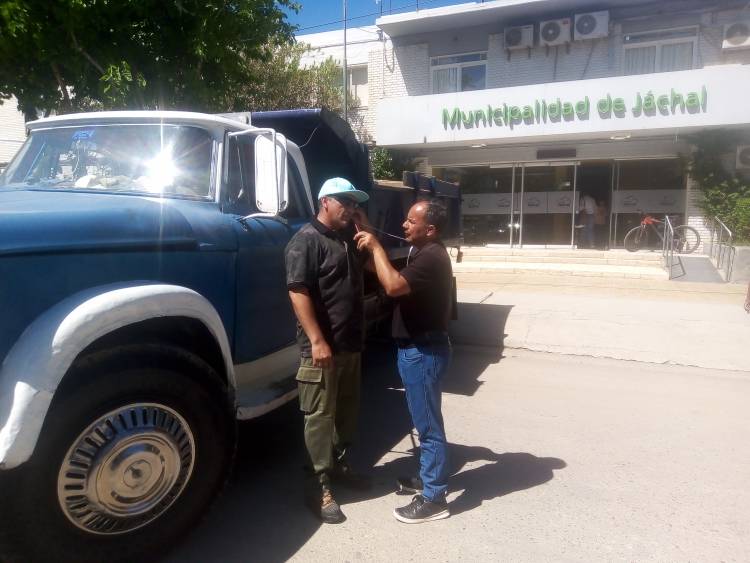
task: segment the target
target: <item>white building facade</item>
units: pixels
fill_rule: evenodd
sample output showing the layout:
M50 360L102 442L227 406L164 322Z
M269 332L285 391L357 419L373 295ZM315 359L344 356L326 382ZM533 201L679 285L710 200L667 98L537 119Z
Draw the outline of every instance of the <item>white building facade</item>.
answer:
M369 116L374 112L369 112L369 86L368 81L370 52L379 50L382 44L383 32L375 25L346 29L346 51L344 47L344 30L337 30L297 36L297 40L310 46L310 50L300 61L303 66L310 66L324 62L327 58L332 58L337 64L342 65L345 57L347 64L347 89L350 100L349 122L360 139L366 142L373 142L374 123Z
M750 144L750 11L745 0L672 0L635 2L631 0L496 0L380 17L369 32L367 68L367 103L361 110L366 139L416 158L420 169L462 185L465 233L473 242L521 245L574 245L577 202L581 193L591 194L607 211L606 223L600 228L608 246L620 247L625 233L640 221L642 214L673 215L678 222L688 223L705 232L704 219L696 205L697 193L685 169L684 157L692 151L691 136L706 130L732 130L741 140L730 164L750 168L750 147L744 159L743 147Z
M7 164L13 157L24 142L26 137L24 115L18 110L16 98L11 98L3 101L0 105L0 170L4 169Z

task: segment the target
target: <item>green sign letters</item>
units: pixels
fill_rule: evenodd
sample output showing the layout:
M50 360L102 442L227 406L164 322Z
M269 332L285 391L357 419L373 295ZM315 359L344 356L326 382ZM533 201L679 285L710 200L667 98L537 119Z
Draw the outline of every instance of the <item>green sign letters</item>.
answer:
M609 94L593 103L587 95L579 101L563 101L559 98L552 101L538 99L528 105L518 106L500 105L466 111L456 107L451 111L446 108L441 109L444 129L465 129L496 126L513 128L524 124L529 125L550 122L558 122L589 119L593 109L601 119L622 118L628 114L628 104L623 97L613 97ZM707 89L703 85L700 92L679 93L673 89L668 93L638 92L630 107L630 111L633 117L664 115L705 113L707 109Z

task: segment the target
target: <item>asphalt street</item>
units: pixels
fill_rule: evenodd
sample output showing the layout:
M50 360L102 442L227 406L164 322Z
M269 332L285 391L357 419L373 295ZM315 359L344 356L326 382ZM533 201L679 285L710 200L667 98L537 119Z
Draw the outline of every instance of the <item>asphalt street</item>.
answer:
M750 490L747 486L750 449L747 433L750 423L750 373L510 349L458 348L444 387L444 410L453 466L449 497L451 518L421 525L402 525L392 517L393 508L410 500L392 493L395 478L415 470L414 439L390 345L374 344L366 354L360 443L353 454L359 468L371 468L375 488L365 494L336 490L348 521L339 525L322 525L302 506L302 419L293 403L261 419L243 423L235 473L227 489L201 525L167 559L173 562L457 561L750 561Z

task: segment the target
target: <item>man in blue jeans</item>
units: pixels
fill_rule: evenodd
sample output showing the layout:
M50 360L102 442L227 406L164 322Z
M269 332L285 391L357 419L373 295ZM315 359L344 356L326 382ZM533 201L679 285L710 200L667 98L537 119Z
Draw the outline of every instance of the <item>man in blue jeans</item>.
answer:
M395 509L394 515L400 522L418 523L450 517L446 498L449 470L447 444L441 408L441 381L451 359L451 349L447 331L453 303L451 262L447 252L440 240L440 233L447 220L446 210L439 202L421 201L412 206L403 225L406 240L412 244L405 269L398 271L392 267L382 246L371 233L361 231L354 236L359 249L366 249L372 253L374 269L388 296L398 298L393 318L392 333L398 347L398 368L404 385L409 410L420 439L420 467L419 478L398 479L401 491L416 493L409 505Z

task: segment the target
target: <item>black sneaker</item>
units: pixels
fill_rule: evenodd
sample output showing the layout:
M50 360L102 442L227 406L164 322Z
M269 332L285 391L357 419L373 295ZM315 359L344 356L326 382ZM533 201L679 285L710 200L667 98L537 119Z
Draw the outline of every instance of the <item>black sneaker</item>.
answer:
M421 494L423 491L423 481L418 477L401 477L397 479L397 494L408 495Z
M330 473L330 478L336 483L355 490L368 490L372 488L372 480L370 476L356 472L347 461L336 462L333 469Z
M316 516L325 523L334 524L344 522L346 518L337 502L335 500L330 489L323 488L320 494L315 496L308 496L307 501L310 508Z
M448 518L450 515L447 501L444 499L440 501L429 501L419 494L414 497L409 505L394 509L394 517L401 522L406 523L413 524Z

